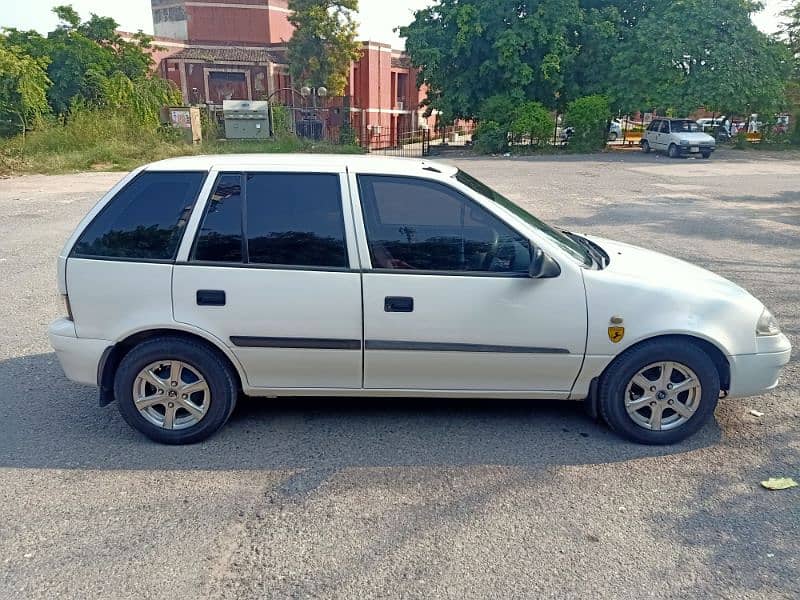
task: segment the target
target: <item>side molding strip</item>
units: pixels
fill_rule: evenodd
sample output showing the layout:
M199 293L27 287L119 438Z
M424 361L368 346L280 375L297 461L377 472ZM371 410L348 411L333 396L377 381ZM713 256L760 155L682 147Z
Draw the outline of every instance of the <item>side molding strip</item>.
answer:
M361 340L334 339L298 338L257 337L241 336L233 336L229 339L236 347L265 348L302 349L322 349L345 350L362 350Z
M366 340L365 345L365 350L414 351L443 352L495 353L526 354L570 354L569 349L557 348L533 347L453 343L422 342L379 340Z

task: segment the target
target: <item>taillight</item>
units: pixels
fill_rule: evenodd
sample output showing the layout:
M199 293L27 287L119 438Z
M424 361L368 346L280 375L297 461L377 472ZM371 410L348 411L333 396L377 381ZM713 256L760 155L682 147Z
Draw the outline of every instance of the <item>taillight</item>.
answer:
M71 306L69 299L69 296L66 294L62 294L61 296L64 302L65 308L67 315L68 320L73 320L73 316Z

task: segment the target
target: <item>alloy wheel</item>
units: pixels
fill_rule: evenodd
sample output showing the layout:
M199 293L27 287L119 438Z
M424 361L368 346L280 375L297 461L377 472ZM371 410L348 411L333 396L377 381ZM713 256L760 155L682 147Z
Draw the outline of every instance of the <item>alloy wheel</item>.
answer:
M631 420L641 427L655 431L665 431L678 428L691 419L700 404L702 396L702 389L699 379L693 370L681 363L666 361L647 365L632 377L625 390L625 407Z
M168 430L177 430L186 429L199 423L207 414L211 401L211 393L208 383L198 370L185 362L174 360L165 360L152 363L141 370L134 380L133 391L134 403L140 415L155 426Z

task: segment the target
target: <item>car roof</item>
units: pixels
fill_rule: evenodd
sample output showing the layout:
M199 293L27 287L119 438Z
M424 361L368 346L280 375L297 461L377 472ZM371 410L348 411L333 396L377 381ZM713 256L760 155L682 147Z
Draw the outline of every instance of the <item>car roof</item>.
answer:
M452 175L458 170L454 167L441 163L427 160L369 155L323 154L283 154L261 153L259 154L233 154L186 156L167 159L146 165L145 170L166 171L207 171L213 168L239 170L246 168L270 168L291 167L295 171L298 167L311 169L338 170L352 169L356 171L365 170L372 172L383 172L391 174L406 174L420 171L437 172L447 175Z

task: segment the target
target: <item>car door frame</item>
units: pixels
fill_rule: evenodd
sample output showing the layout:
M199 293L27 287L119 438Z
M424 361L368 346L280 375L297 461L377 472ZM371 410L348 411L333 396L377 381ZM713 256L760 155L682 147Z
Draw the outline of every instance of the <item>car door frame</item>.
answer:
M207 177L185 229L183 238L179 246L174 267L191 266L207 266L211 268L222 268L249 269L260 271L339 271L359 275L358 309L361 310L360 272L361 266L357 236L352 217L352 203L346 166L341 161L333 160L329 163L321 162L308 166L301 163L295 165L260 163L247 163L214 165L209 169ZM297 267L289 265L239 265L223 263L210 263L191 260L191 254L208 204L221 174L276 173L319 173L336 174L339 186L348 264L347 270L306 267ZM173 291L173 318L175 322L203 332L206 337L212 339L230 356L234 356L242 374L242 385L246 394L254 396L309 396L360 392L363 386L349 387L321 386L261 386L253 384L245 364L230 341L196 324L186 323L177 319L175 295ZM363 385L363 311L360 320L361 325L358 333L360 373L359 383ZM300 352L314 349L298 347L291 349Z
M413 178L442 184L465 196L524 237L533 245L538 247L558 262L562 270L560 277L574 277L580 284L580 301L582 312L586 312L586 298L581 267L552 241L543 234L538 234L519 217L503 207L495 204L456 180L433 167L426 168L411 172L390 172L378 165L360 165L356 168L348 168L348 177L353 216L362 271L366 276L373 271L358 181L359 175L370 175ZM451 397L480 397L550 399L565 399L569 398L575 383L580 376L586 351L585 339L582 339L578 353L569 353L580 361L574 377L564 390L543 389L539 390L479 389L408 389L364 387L364 393L373 393L377 395L389 395L399 393L404 396L440 396L444 394ZM419 272L423 276L429 277L442 276L487 278L500 277L528 280L525 276L507 274L453 273L447 275L429 272ZM365 306L362 310L364 318L365 354L370 343L367 327L367 310ZM583 337L585 338L588 328L588 320L583 323ZM365 284L362 282L362 299L366 295ZM365 355L364 366L366 383L367 360ZM375 270L379 274L385 271Z

